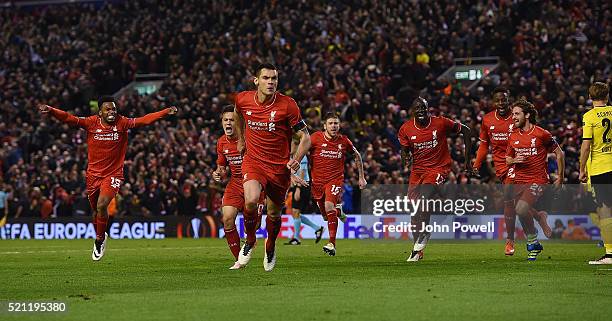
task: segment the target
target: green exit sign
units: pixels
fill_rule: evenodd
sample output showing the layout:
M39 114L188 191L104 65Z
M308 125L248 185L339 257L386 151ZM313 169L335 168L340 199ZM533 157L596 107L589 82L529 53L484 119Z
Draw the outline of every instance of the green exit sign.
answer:
M488 73L488 70L481 68L473 68L475 69L470 69L466 70L458 71L455 72L455 79L458 80L465 80L472 81L479 80Z
M158 87L157 85L153 84L138 84L140 85L136 85L134 88L138 93L140 95L149 95L157 91Z

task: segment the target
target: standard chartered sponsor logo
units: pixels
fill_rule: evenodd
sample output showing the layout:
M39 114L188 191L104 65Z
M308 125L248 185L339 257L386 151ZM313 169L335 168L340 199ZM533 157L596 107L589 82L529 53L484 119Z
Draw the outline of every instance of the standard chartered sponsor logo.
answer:
M275 131L275 123L271 122L261 122L249 120L247 120L247 125L248 125L250 129L260 131Z
M427 149L436 147L438 144L437 140L431 140L433 141L428 141L414 144L415 148L420 150L421 149Z
M516 148L516 152L518 155L529 156L537 155L537 148L533 147L529 147L531 148Z
M119 133L113 132L115 133L99 134L94 135L94 139L97 140L106 141L110 141L119 140Z
M503 133L492 133L492 136L493 140L508 140L509 134L505 132L501 132Z
M238 165L242 164L242 156L226 156L227 159L230 164L234 165Z
M320 154L318 154L322 157L329 158L335 158L333 159L339 158L337 159L342 158L342 154L341 151L334 151L326 150L322 150Z

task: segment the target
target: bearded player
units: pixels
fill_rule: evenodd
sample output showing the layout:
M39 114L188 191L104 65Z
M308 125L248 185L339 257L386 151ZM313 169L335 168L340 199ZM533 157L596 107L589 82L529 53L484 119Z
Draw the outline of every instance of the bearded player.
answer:
M212 174L213 179L218 182L227 176L227 168L229 167L231 178L225 189L222 202L222 220L226 239L230 250L236 261L230 270L240 269L242 267L237 261L240 248L240 238L235 223L236 218L239 211L243 211L244 205L244 192L242 184L242 174L241 170L242 162L242 154L238 151L237 146L238 138L235 129L235 121L234 106L228 105L223 108L222 113L222 125L224 133L217 141L217 168ZM258 204L258 222L260 219L264 204Z
M364 189L367 184L365 177L362 160L361 156L350 140L346 136L339 133L340 125L340 118L334 113L327 113L324 117L323 131L319 131L313 134L311 138L312 143L309 153L309 159L311 163L312 193L312 197L317 204L321 212L327 219L329 235L329 242L323 247L323 251L331 256L335 256L336 252L336 237L340 210L337 206L341 203L344 181L344 166L347 153L353 155L358 159L359 182L359 188Z
M404 168L412 166L409 181L409 197L413 199L421 197L428 198L436 194L440 195L440 186L446 181L451 169L451 159L446 138L452 133L461 133L465 142L465 167L468 173L471 172L471 164L469 158L469 152L471 148L471 131L469 127L444 117L431 115L429 109L428 102L420 96L413 101L411 108L413 113L413 118L405 122L397 133L402 149L401 157ZM420 211L412 215L411 224L414 242L412 253L406 261L411 262L419 261L423 256L423 250L432 234L422 229L423 225L428 225L430 220L430 212Z
M511 115L510 104L510 91L504 87L499 87L494 90L492 94L494 110L484 115L481 126L479 135L480 143L474 165L474 174L478 175L482 164L487 154L490 146L492 153L496 176L501 183L504 184L504 218L507 237L504 252L508 256L512 256L515 251L514 246L516 218L515 205L508 185L511 181L509 174L510 167L506 163L506 152L508 144L508 138L514 127L514 122ZM537 219L543 230L544 234L549 238L552 234L552 230L547 223L547 212L538 212L532 209L532 215Z
M128 118L118 114L116 103L112 96L101 96L98 101L98 115L86 117L77 117L61 110L45 105L38 106L40 112L44 114L48 113L60 121L69 125L82 128L87 131L88 163L86 174L87 195L94 215L94 223L96 234L92 255L93 261L98 261L105 255L107 236L106 231L108 220L107 207L119 190L124 179L123 172L124 161L128 142L128 130L149 125L167 115L176 114L177 108L173 106L157 112L151 113L139 118Z
M533 224L533 218L530 211L543 193L543 187L550 181L547 169L547 158L548 152L555 152L558 166L558 177L554 183L556 188L561 188L564 178L564 153L550 133L546 130L536 125L537 112L533 104L523 99L512 104L512 117L516 129L509 135L506 159L507 164L514 170L510 174L512 181L512 193L516 202L515 208L527 236L527 244L528 260L533 261L544 248L537 239L537 231Z
M281 227L281 212L291 180L299 169L301 160L310 148L310 135L295 100L276 91L278 84L278 72L275 66L270 64L262 64L257 67L254 82L257 89L253 91L245 91L238 94L235 100L235 111L237 115L238 150L244 151L242 169L245 204L244 219L247 238L239 253L238 262L241 266L246 266L250 260L256 243L255 232L256 228L257 202L264 191L267 197L266 237L263 264L265 271L272 271L276 262L275 243ZM298 135L300 142L293 158L290 158L290 146L293 133Z

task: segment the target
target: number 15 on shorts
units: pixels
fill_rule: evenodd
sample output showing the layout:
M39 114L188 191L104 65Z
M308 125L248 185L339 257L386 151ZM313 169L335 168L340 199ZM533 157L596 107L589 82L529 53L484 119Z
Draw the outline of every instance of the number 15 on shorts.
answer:
M340 192L342 188L343 187L334 184L332 185L331 186L331 194L334 195L338 195Z
M111 187L117 189L121 188L120 187L122 182L121 179L115 177L111 177Z

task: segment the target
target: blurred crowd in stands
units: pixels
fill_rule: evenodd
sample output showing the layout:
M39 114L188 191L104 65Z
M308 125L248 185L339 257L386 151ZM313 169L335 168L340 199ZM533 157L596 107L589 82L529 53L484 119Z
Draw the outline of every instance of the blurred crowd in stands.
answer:
M252 89L252 69L260 62L273 62L279 69L279 90L295 98L312 130L321 130L321 115L332 110L341 114L342 130L362 153L369 184L406 184L408 174L401 168L397 130L410 117L409 104L419 93L429 100L433 113L456 119L471 127L476 140L483 114L491 110L491 92L497 85L509 88L514 100L524 95L539 108L538 124L552 132L566 153L566 183L577 183L581 116L589 106L587 88L594 80L610 82L612 35L611 3L604 1L439 1L209 1L183 0L155 1L135 0L104 3L0 8L0 186L9 196L9 217L37 217L86 215L90 212L84 191L86 160L85 133L38 114L36 104L45 103L84 117L98 111L90 102L102 94L113 94L130 82L136 74L168 73L161 89L150 97L128 92L119 98L120 114L136 117L174 104L180 109L177 116L131 132L125 167L126 180L117 203L118 215L193 215L214 213L219 210L223 187L210 180L214 165L216 140L222 133L218 114L224 104L231 103L234 92ZM453 64L453 58L500 56L500 67L471 91L459 83L436 79ZM477 179L462 172L462 137L449 138L454 168L449 183L496 183L491 157ZM357 168L352 159L346 166L345 211L359 212L359 194ZM551 158L548 169L554 174L557 165Z

